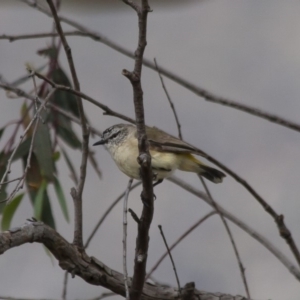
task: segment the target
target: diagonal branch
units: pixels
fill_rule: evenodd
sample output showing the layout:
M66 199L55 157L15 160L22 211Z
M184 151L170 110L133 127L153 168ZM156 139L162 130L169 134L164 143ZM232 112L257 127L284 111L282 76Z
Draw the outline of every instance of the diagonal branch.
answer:
M300 281L300 270L278 249L266 238L258 232L249 226L241 220L226 210L219 204L216 203L219 211L228 219L246 232L255 239L272 253L290 272L294 275L296 279ZM204 201L209 205L213 207L210 200L206 194L196 189L187 183L173 176L167 179L197 197L201 198Z
M220 210L219 211L218 206L215 202L204 180L201 175L198 175L199 178L212 205L219 215L227 233L229 237L231 243L237 260L241 275L242 279L245 289L247 297L250 298L250 293L247 281L245 272L245 268L241 260L241 258L236 244L229 226L224 216Z

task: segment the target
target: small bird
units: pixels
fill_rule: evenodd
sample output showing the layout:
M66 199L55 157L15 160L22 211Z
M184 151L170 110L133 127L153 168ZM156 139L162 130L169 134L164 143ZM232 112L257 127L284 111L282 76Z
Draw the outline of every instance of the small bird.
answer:
M155 181L154 185L161 183L166 178L172 175L176 169L189 172L193 172L198 174L215 183L221 183L223 179L226 175L222 172L206 165L191 154L206 156L191 145L177 138L170 135L155 127L146 127L146 134L148 139L151 158L151 163ZM105 145L120 170L131 178L140 179L140 166L137 160L139 153L138 149L137 130L135 125L127 124L117 124L106 129L103 133L101 140L93 144L93 146L100 145Z

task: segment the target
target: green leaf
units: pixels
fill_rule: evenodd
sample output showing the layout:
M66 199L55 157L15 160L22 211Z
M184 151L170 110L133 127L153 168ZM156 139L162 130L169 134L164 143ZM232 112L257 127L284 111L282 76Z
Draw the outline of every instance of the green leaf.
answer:
M27 74L17 79L11 83L9 84L12 86L16 87L24 83L29 80L31 80L31 76L28 75L28 72ZM48 64L45 64L40 67L36 69L35 68L33 69L37 72L41 72L47 65L48 67Z
M57 48L55 47L47 47L49 48L42 49L37 51L37 55L38 53L39 55L48 57L52 58L56 58L57 56Z
M9 157L9 154L5 154L2 152L0 152L0 180L1 180L6 170L7 166L7 161ZM0 191L0 202L5 200L7 197L8 196L6 190L8 184L3 184ZM2 202L4 203L0 203L0 213L2 212L6 205L6 203ZM5 177L4 181L7 181L8 177L7 175L6 178Z
M37 158L40 168L41 175L47 179L47 180L52 181L54 180L54 173L55 171L53 159L50 132L47 124L43 124L42 122L39 122L34 142L34 152Z
M78 176L72 162L69 157L67 153L61 145L60 147L67 164L69 169L71 173L71 177L77 186L78 180Z
M18 195L7 205L5 207L3 211L2 221L1 223L1 227L3 231L8 230L10 227L11 221L22 199L23 199L24 193L23 193L19 195Z
M64 216L67 222L69 222L69 218L67 204L62 188L57 178L55 176L54 179L54 186L56 194Z
M52 156L54 161L58 161L60 158L60 153L61 152L58 151L54 152Z
M56 121L57 126L56 129L58 135L71 147L75 149L81 148L81 143L77 136L75 132L73 131L71 122L69 119L62 115L58 115Z
M13 161L15 161L28 155L31 142L31 138L27 138L21 143L16 152L13 158Z
M31 166L29 170L28 171L26 178L26 183L29 196L34 208L35 208L35 202L37 198L37 195L40 190L42 184L45 179L41 176L40 169L37 159L34 153L33 152L31 159ZM42 196L43 198L41 217L41 219L39 219L53 228L55 229L55 222L53 216L52 210L48 194L46 188ZM23 164L25 167L27 159L27 158L23 156Z
M50 259L53 266L55 266L56 259L54 259L54 257L50 250L45 246L43 244L43 247L47 255Z
M73 94L66 91L58 90L56 90L52 98L53 99L53 103L66 110L74 114L75 116L79 118L79 113L77 101L77 97ZM52 80L57 84L63 85L65 86L72 87L72 85L70 81L65 73L61 68L58 68L52 72Z
M41 221L48 225L54 229L55 229L55 222L53 216L50 200L46 189L44 192L44 200L42 212Z
M0 129L0 140L4 132L5 128L6 127L4 127Z
M45 189L46 191L47 184L46 180L43 180L38 190L34 203L34 217L39 220L41 220L42 212L43 208L44 196Z

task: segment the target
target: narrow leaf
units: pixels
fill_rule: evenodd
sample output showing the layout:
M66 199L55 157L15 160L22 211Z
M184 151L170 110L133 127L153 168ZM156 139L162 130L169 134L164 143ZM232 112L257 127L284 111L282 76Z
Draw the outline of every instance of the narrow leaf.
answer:
M42 176L46 178L50 181L54 181L54 165L52 152L51 139L49 129L47 124L43 124L42 122L39 122L34 142L34 152L37 158Z
M35 199L34 204L34 215L36 219L41 220L43 205L44 195L45 189L46 191L47 184L46 180L43 180L40 186Z
M61 149L64 157L68 166L69 169L71 173L71 177L76 185L78 184L78 176L72 162L69 157L67 153L61 145L60 147Z
M54 179L54 186L57 197L64 216L67 222L69 222L69 218L67 204L66 199L63 192L62 188L57 178L55 176Z
M0 140L4 132L5 128L6 127L4 127L0 129Z
M45 188L44 195L44 199L42 213L41 217L41 221L48 225L54 229L55 229L55 223L52 211L50 200L46 189Z
M10 227L11 221L22 199L23 199L24 193L23 193L19 195L18 195L7 205L5 207L3 211L2 221L1 223L1 227L3 231L8 230Z
M56 130L58 135L71 147L75 149L81 148L81 143L76 134L72 128L72 126L71 121L64 116L62 115L58 115L56 118L56 123L57 125Z
M21 143L16 152L13 158L13 161L15 161L23 157L26 157L28 155L31 141L31 138L27 138Z
M31 77L27 74L17 79L11 83L9 84L11 85L15 87L16 87L24 83L29 80L31 80ZM41 72L47 65L48 67L48 64L44 64L44 65L36 69L31 67L31 69L33 69L38 72Z

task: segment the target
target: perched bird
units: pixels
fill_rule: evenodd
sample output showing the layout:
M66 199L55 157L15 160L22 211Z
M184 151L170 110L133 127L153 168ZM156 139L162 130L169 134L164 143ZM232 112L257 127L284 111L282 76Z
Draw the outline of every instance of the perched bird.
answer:
M193 154L205 156L191 145L176 138L155 127L146 127L146 134L148 139L151 158L151 163L155 180L158 180L154 185L162 182L164 178L169 177L177 169L184 171L196 173L215 183L220 183L226 175L222 172L206 165L197 159ZM137 130L135 125L127 124L117 124L108 128L103 132L102 139L93 145L106 145L107 148L118 167L121 171L131 178L140 179L140 166L137 160L139 153L138 149Z

